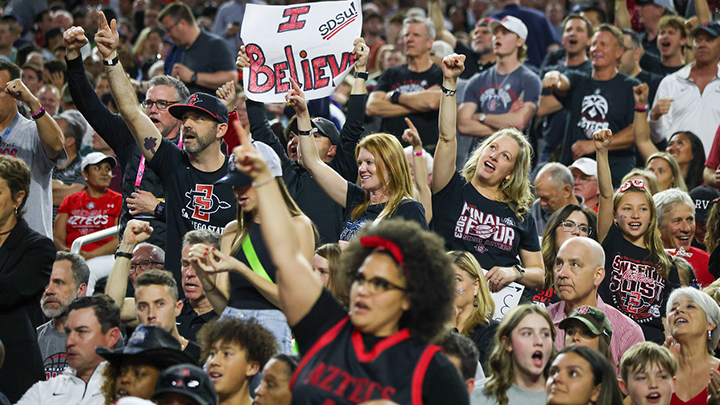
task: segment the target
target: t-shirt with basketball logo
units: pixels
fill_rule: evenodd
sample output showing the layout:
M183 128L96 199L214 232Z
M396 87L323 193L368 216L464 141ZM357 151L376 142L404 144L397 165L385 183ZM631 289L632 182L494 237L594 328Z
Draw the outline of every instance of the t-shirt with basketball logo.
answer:
M467 183L456 171L449 183L432 197L433 211L433 229L445 239L446 248L450 250L464 250L472 253L484 269L490 269L497 266L508 267L519 263L518 258L521 249L531 252L541 251L534 220L528 213L521 221L506 203L488 199L479 193L471 183Z
M646 340L662 344L665 339L662 319L665 315L665 307L670 291L677 286L672 277L669 282L656 271L657 266L650 258L648 249L635 246L624 238L619 228L613 224L610 229L602 244L606 256L605 269L605 276L598 289L598 293L605 303L614 307L633 320L641 326Z
M66 243L69 248L75 239L88 234L115 226L121 214L122 206L122 195L109 189L103 196L97 198L91 197L86 190L67 196L63 201L58 209L58 215L67 213L68 217L66 227ZM113 237L109 237L98 241L83 245L82 251L89 252L111 241Z
M190 231L198 229L206 229L221 235L228 223L235 219L237 200L229 184L213 184L228 173L229 160L226 156L223 166L214 172L205 172L196 168L191 164L187 153L167 139L163 139L156 153L148 165L159 177L165 193L167 227L165 251L176 253L166 255L165 269L171 271L179 285L181 280L180 254L183 236Z

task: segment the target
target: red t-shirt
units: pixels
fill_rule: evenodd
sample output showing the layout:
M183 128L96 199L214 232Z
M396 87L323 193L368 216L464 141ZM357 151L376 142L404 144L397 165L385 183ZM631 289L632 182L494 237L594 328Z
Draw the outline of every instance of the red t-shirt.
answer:
M704 251L695 247L691 247L689 251L685 251L680 257L686 259L692 266L699 284L704 287L709 285L716 280L709 271L708 266L710 255ZM670 255L675 256L677 255L677 249L668 249L667 251Z
M720 166L720 127L718 127L712 144L711 149L707 155L707 159L705 163L705 166L710 168L714 170Z
M98 198L93 198L85 191L73 194L66 197L61 204L58 210L58 214L68 214L68 218L66 228L66 241L68 248L72 246L73 241L79 237L85 235L114 226L121 214L122 202L122 195L114 191L108 189L106 194ZM111 241L111 237L82 246L82 251L89 252Z

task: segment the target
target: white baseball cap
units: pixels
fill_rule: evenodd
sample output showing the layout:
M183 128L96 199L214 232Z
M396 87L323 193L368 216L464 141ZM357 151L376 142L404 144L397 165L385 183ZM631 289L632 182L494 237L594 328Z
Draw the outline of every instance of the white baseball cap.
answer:
M490 23L490 27L492 32L496 31L497 27L502 26L511 32L515 33L519 37L525 40L527 39L528 31L527 27L519 18L512 16L507 16L503 17L500 21L495 20Z
M83 158L81 162L81 169L83 172L88 165L98 164L104 161L108 161L111 167L114 168L117 164L116 159L112 156L108 156L100 152L92 152Z
M581 171L583 173L588 176L597 176L597 164L595 160L588 158L583 157L575 161L569 168L572 169L574 168Z

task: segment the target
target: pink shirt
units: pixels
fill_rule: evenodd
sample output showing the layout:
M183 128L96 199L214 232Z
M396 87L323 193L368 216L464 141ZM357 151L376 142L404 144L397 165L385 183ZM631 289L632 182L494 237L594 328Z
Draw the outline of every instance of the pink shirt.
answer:
M623 354L635 344L645 341L641 327L631 319L613 307L606 305L598 294L595 308L602 311L610 321L613 331L610 343L610 347L614 363L615 371L618 378L620 378L620 361ZM567 317L565 310L565 302L561 301L546 308L557 330L557 335L555 343L556 347L560 349L565 346L565 340L564 331L558 328L559 323Z

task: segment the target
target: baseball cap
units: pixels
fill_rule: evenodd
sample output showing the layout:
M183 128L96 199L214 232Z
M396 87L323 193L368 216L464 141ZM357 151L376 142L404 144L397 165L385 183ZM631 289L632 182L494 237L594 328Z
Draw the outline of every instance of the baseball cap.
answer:
M526 26L519 18L512 16L505 16L499 21L494 21L490 22L491 31L495 32L498 26L502 26L509 31L514 33L523 39L527 39L528 31Z
M197 92L193 94L186 100L185 104L174 104L168 108L168 112L174 117L181 120L184 113L190 111L207 113L218 122L221 123L228 123L228 113L227 109L218 98L209 94Z
M706 32L710 35L715 38L720 37L720 25L713 21L709 22L704 22L700 24L692 31L691 35L694 36L701 30Z
M588 158L583 157L576 160L573 164L569 166L570 170L574 168L579 170L583 173L588 176L597 176L597 164L595 160Z
M340 134L337 128L333 122L323 117L316 117L311 120L312 127L317 129L320 134L326 137L330 140L332 145L339 145L340 141ZM297 117L295 114L288 123L285 130L285 136L288 137L290 132L294 132L297 134L298 130L297 125Z
M268 166L273 177L282 177L282 168L280 160L278 156L272 148L266 144L259 141L253 141L253 145L258 151ZM252 184L252 179L237 169L233 154L231 154L228 169L228 174L214 183L217 184L228 184L232 186L242 187Z
M593 334L598 335L604 335L611 339L612 333L612 326L609 320L603 312L591 306L582 306L572 311L568 317L561 321L558 327L563 330L567 327L570 320L573 319L580 321L588 327Z
M83 172L88 165L98 164L102 162L107 160L110 164L111 168L114 168L117 164L116 159L112 156L108 156L100 152L93 152L86 155L82 160L81 165L81 169Z
M478 27L485 26L490 26L491 23L496 20L491 17L487 17L477 20L477 21L474 28L477 29Z
M200 405L216 405L218 402L218 396L214 386L208 375L198 366L187 364L183 364L170 367L161 373L158 378L155 392L152 398L153 400L165 393L176 393L183 394L194 400Z
M142 325L135 329L134 333L130 337L128 343L124 348L113 351L101 346L96 347L96 353L111 363L119 363L131 356L137 356L160 369L164 369L173 365L185 363L194 364L198 364L191 356L183 352L179 341L168 332L158 326Z
M695 203L695 218L696 222L707 222L707 218L712 207L712 201L720 196L720 191L712 187L705 185L701 185L690 191L689 195Z

